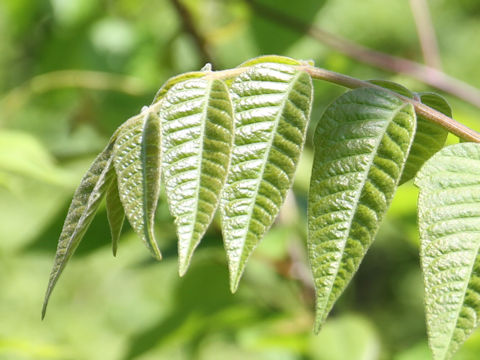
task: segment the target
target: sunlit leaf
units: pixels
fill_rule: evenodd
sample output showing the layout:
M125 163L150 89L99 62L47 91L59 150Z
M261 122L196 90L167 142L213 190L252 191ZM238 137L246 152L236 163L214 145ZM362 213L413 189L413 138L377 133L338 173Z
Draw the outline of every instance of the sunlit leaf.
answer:
M161 259L161 254L155 239L153 231L153 221L159 193L160 169L160 130L158 117L147 109L144 113L129 120L120 128L114 150L114 165L118 180L118 186L120 197L126 216L135 232L140 236L152 253L155 258Z
M80 184L75 193L71 204L59 239L53 267L46 293L42 311L42 319L45 315L50 296L57 281L68 261L75 251L87 230L112 179L112 173L110 170L112 166L112 156L114 144L113 138L108 145L97 157L82 179Z
M373 240L383 217L387 210L397 187L414 134L415 124L415 116L413 108L385 90L362 88L348 92L340 97L328 107L318 125L315 134L315 154L309 194L308 213L308 244L310 263L312 268L316 290L316 317L315 330L318 331L334 304L349 282Z
M415 179L415 183L420 189L418 208L418 215L421 240L421 259L425 285L425 303L429 344L435 360L450 359L462 344L479 324L480 312L480 144L463 143L444 148L425 163Z
M227 87L221 80L194 79L178 83L170 89L163 99L159 112L162 123L162 143L164 178L169 207L175 219L179 244L179 269L181 276L187 270L192 254L213 218L225 180L229 163L233 137L233 122L232 107Z
M236 290L248 258L258 243L272 224L280 208L291 185L298 160L303 147L310 112L312 97L312 86L310 76L288 65L263 63L253 66L236 78L231 87L232 100L234 105L235 133L231 164L221 204L222 214L222 228L229 265L231 286L232 292Z

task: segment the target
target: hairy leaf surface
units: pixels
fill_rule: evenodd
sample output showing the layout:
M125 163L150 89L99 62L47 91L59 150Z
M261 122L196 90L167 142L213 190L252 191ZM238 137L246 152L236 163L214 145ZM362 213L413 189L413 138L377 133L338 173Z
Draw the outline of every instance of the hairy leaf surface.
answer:
M107 189L111 185L112 175L111 169L112 165L112 155L114 144L113 138L106 148L99 154L83 177L78 188L75 192L65 220L61 234L59 239L53 267L51 272L42 311L42 318L45 316L46 310L51 293L66 265L78 246L89 226Z
M161 254L155 239L153 231L154 215L158 200L160 185L160 130L158 117L147 109L144 114L133 118L125 123L119 130L114 149L114 164L117 177L120 197L126 216L135 232L140 236L152 253L155 258L161 259Z
M425 285L425 299L427 326L430 347L436 360L449 359L479 324L480 312L480 144L463 143L444 148L425 163L415 179L415 183L420 189L418 208L418 216L421 241L421 259Z
M179 261L179 271L182 276L186 272L192 255L212 220L224 185L229 164L233 137L233 120L232 107L228 90L225 84L219 80L194 79L178 83L169 90L162 101L159 112L162 124L162 165L168 202L177 226Z
M356 271L367 250L372 242L382 219L388 208L398 184L415 131L415 116L413 108L385 90L366 88L361 88L346 93L335 101L328 107L318 125L315 134L315 153L309 195L308 212L308 247L317 295L315 332L318 331L336 301Z
M107 216L110 228L112 240L112 251L114 256L116 256L117 250L117 246L123 225L125 216L125 213L123 209L119 194L117 177L115 173L113 165L110 170L112 178L111 184L107 191L106 196L106 204Z
M222 218L222 229L229 265L231 290L235 291L248 258L258 243L272 224L292 183L295 170L305 139L305 133L310 113L312 97L312 86L310 76L288 65L282 64L264 63L253 66L237 77L231 86L232 99L234 107L235 133L231 164L221 202Z

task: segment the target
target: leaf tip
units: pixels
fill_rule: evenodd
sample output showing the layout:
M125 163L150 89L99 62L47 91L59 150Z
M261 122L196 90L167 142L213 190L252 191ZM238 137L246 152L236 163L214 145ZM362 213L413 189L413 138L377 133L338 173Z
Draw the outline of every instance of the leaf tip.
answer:
M243 272L243 268L237 268L237 269L231 272L230 279L230 290L232 294L236 293L236 292L238 289L239 285Z
M180 277L183 277L186 273L189 267L190 259L191 258L185 259L179 256L179 268L178 272Z

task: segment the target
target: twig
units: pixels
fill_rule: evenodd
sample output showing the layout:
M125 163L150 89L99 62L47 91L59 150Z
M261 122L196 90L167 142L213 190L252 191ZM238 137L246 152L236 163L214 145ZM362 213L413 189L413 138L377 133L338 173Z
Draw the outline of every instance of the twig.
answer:
M480 134L464 125L434 109L414 99L409 98L390 91L394 95L406 102L411 103L414 107L416 112L432 122L437 124L465 141L480 143ZM389 91L389 90L365 81L342 74L309 65L300 65L299 69L308 73L315 79L326 81L352 89L363 87L377 88ZM250 68L244 67L227 70L210 72L205 75L204 79L227 79L236 77ZM160 103L159 101L151 107L152 111L157 111Z
M253 7L257 13L277 23L289 26L292 29L302 33L306 33L323 44L358 61L371 65L384 70L407 75L435 88L455 96L480 108L480 90L464 82L450 76L437 69L417 63L413 61L390 55L365 47L338 36L325 31L317 27L306 24L299 20L269 7L260 4L253 0L245 0Z
M410 5L415 22L425 64L433 68L440 69L442 68L435 32L427 2L426 0L410 0Z
M172 4L176 10L178 14L181 19L185 31L190 34L196 46L201 57L203 62L212 64L215 69L215 62L209 47L206 39L198 30L186 6L182 4L180 0L170 0Z

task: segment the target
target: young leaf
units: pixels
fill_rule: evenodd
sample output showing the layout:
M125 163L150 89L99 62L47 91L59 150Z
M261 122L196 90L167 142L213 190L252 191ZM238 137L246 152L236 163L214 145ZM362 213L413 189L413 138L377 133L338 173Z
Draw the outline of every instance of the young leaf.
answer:
M159 112L162 124L162 164L168 203L177 225L179 261L179 271L182 276L187 269L194 250L200 241L212 220L219 201L221 191L224 185L230 158L233 136L233 122L232 107L227 87L221 80L194 79L178 83L169 90L163 99Z
M118 136L114 149L114 165L118 180L118 186L120 197L126 216L135 232L141 237L156 259L161 259L161 254L155 239L153 231L154 216L159 196L160 182L160 128L158 116L148 109L139 117L135 117L128 121L119 129Z
M99 154L83 177L79 186L75 192L60 236L56 253L53 268L51 272L42 310L42 318L44 318L51 293L66 265L78 246L89 226L107 189L111 183L112 152L114 145L114 140L112 139L106 148Z
M461 143L444 148L425 163L415 179L415 183L420 189L418 205L418 217L421 241L421 260L424 277L426 314L429 343L435 360L449 359L479 324L480 312L480 145L472 143Z
M310 76L292 66L282 64L264 63L253 66L237 77L231 87L232 99L234 106L235 132L231 163L226 185L221 199L222 228L229 266L231 291L236 290L247 260L250 254L272 224L280 208L291 185L298 160L303 148L305 133L310 114L312 95L312 86Z
M112 172L112 181L110 186L107 191L106 196L106 204L107 216L111 232L112 242L112 251L114 256L116 257L118 240L120 236L124 221L125 215L120 199L119 194L118 185L118 181L113 167L112 165L110 172Z
M428 120L421 116L417 116L417 121L416 134L400 182L402 184L414 177L424 163L443 147L448 135L448 131L436 124ZM452 116L451 108L445 99L439 95L432 93L419 93L417 96L421 102L450 117Z
M317 333L332 307L352 277L373 240L382 219L388 208L398 184L414 134L415 126L415 116L413 108L385 90L361 88L346 93L330 105L320 121L315 133L315 153L308 202L308 249L316 290L316 318L315 329Z

